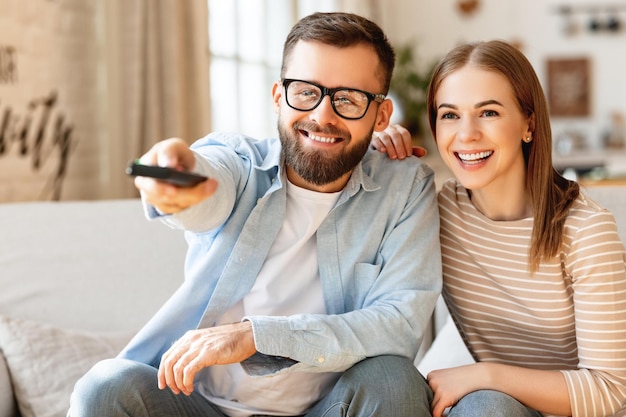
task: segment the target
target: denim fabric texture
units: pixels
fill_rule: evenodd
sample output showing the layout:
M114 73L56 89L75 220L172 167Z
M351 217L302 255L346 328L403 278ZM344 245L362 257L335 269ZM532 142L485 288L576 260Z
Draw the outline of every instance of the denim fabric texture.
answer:
M189 396L173 394L169 389L161 390L156 386L157 370L151 366L124 359L110 359L99 363L79 381L73 394L69 417L172 417L228 417L196 391ZM432 393L424 379L408 359L395 356L382 356L363 360L345 372L328 395L303 416L310 417L390 417L415 417L430 416L429 404L432 399Z
M542 417L541 413L527 407L512 397L501 392L489 390L479 390L471 393L463 397L448 413L447 417Z

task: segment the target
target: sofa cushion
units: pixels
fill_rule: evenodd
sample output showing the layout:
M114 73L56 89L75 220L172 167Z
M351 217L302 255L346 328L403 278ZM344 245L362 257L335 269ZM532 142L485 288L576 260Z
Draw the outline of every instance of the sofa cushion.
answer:
M0 316L0 348L6 361L18 406L22 417L65 417L69 406L69 399L75 383L89 368L99 360L115 356L132 335L123 335L99 334L82 331L66 330L49 325L32 321Z

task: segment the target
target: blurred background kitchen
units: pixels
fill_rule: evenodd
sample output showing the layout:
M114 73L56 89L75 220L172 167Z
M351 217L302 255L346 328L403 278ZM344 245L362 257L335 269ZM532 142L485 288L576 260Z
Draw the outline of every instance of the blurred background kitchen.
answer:
M431 136L425 127L423 92L432 66L445 52L460 42L499 38L515 43L535 66L549 101L553 123L555 167L585 183L626 183L626 0L44 0L0 0L0 202L42 200L85 200L136 197L135 189L124 171L128 162L144 153L156 141L177 135L191 142L212 130L240 131L255 137L275 136L276 117L271 108L270 87L278 79L283 40L296 19L315 11L350 11L370 17L385 29L400 58L391 94L398 111L394 120L413 127L415 142L430 149L428 162L439 168Z

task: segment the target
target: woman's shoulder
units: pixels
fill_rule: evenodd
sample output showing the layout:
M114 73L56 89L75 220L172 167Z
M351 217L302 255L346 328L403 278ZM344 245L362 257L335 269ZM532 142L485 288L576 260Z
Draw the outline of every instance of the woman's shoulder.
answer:
M444 208L448 210L467 210L472 211L473 207L467 189L462 186L455 178L448 178L441 186L438 193L438 201L440 209Z
M581 190L578 196L572 204L568 218L574 220L578 219L581 221L588 220L595 217L608 217L613 218L613 214L609 210L587 195L584 190Z
M609 233L619 241L619 237L617 233L617 225L613 213L581 191L579 195L570 208L565 224L565 230L566 240L568 235L573 239L576 235L581 239L584 235L588 239L593 236L603 236L603 240L607 238Z
M463 194L467 195L467 191L465 189L456 179L452 178L448 178L441 186L438 194L440 201L443 199L457 198L457 194L463 196Z
M475 208L471 201L467 189L462 186L456 179L452 178L447 180L442 184L438 193L438 207L441 220L445 223L451 222L457 224L462 224L468 222L474 222L479 220L483 217Z

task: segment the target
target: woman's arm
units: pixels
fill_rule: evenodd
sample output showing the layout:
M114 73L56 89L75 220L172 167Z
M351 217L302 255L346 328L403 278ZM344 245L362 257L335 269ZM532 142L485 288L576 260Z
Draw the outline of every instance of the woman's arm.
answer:
M428 374L427 380L434 393L433 407L433 417L441 417L445 408L455 405L464 395L479 390L496 390L509 395L529 407L544 413L567 416L571 415L570 399L565 379L560 371L537 370L494 363L482 362L469 365L433 371Z

